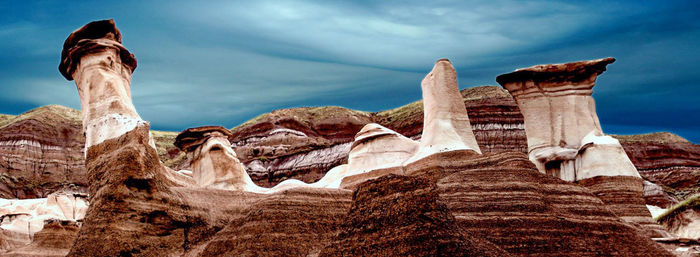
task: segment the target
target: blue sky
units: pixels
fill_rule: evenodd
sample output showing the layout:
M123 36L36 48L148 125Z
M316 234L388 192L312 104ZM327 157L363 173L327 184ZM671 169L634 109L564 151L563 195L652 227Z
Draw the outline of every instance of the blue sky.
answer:
M460 88L497 84L494 77L515 69L538 64L566 62L612 56L618 59L599 79L594 93L599 117L606 133L625 134L660 131L674 132L695 142L700 142L700 52L700 2L695 1L289 1L120 1L115 4L105 1L0 1L0 102L0 113L17 114L42 105L57 104L79 108L79 98L73 82L65 81L57 70L62 44L69 33L90 21L113 18L122 32L124 45L137 57L139 63L132 80L132 93L137 110L156 129L177 131L197 125L220 125L232 127L259 114L280 108L333 105L368 111L378 111L400 106L420 99L420 81L438 58L449 58L458 71Z

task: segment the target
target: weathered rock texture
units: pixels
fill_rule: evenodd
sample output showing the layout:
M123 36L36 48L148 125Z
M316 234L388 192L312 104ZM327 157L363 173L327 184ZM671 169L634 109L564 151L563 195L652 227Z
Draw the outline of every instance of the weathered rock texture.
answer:
M638 173L617 140L603 134L595 109L595 104L591 94L597 76L604 72L607 65L615 61L614 57L596 60L561 64L539 65L498 76L497 81L513 95L524 116L530 158L542 173L546 173L568 181L576 181L599 176L614 176L618 175L640 177Z
M84 138L80 124L80 112L66 107L52 105L35 109L20 115L8 119L4 125L0 125L0 198L37 198L44 197L53 192L63 189L67 189L87 192L83 153Z
M349 190L297 188L282 193L271 195L261 200L250 207L247 215L239 220L234 220L211 239L200 256L312 256L319 253L330 241L344 220L351 201Z
M12 200L0 199L0 231L2 231L2 241L11 242L7 244L0 245L0 250L5 251L13 249L27 244L31 242L38 232L42 231L47 220L68 221L77 221L82 220L88 207L87 196L79 193L57 192L50 195L46 198L29 199L19 200L14 199Z
M287 178L296 178L306 182L313 182L319 179L331 168L346 162L354 136L366 124L377 123L412 139L420 140L423 129L423 100L394 109L376 113L372 113L350 110L340 107L325 107L299 108L278 110L261 115L232 129L233 136L231 141L240 159L247 167L249 173L255 182L263 186L272 186ZM464 89L461 92L473 130L480 148L485 151L497 151L512 150L525 152L527 148L522 116L514 100L504 89L492 86ZM179 169L188 168L182 164Z
M510 256L508 253L482 238L474 237L463 230L457 223L444 204L440 202L436 186L425 179L405 176L388 175L383 177L362 183L354 192L352 206L342 226L341 231L319 256L461 256Z
M279 110L264 114L233 129L231 141L240 159L246 166L248 172L256 183L262 186L272 186L288 178L296 178L306 182L313 182L321 178L330 169L347 161L347 157L355 134L365 125L372 121L370 113L350 110L339 107L314 107Z
M203 126L205 127L190 128L183 131L176 138L175 145L180 149L186 152L192 169L192 177L199 186L232 190L255 191L259 191L262 189L254 183L246 172L244 166L238 159L236 154L231 147L228 137L232 134L226 129L219 126Z
M431 72L425 77L421 83L424 112L424 125L421 137L418 152L408 162L416 161L436 153L449 151L462 150L470 150L481 153L473 132L472 131L465 105L460 95L457 82L457 75L455 70L447 59L442 59L437 61Z
M69 80L74 80L80 95L83 120L83 130L85 134L85 145L86 149L107 139L116 138L133 129L144 122L136 111L131 99L130 86L131 75L137 65L136 57L121 45L121 34L116 28L112 20L103 20L89 23L70 34L64 43L59 70L64 77ZM150 144L155 148L154 141Z
M408 159L415 155L419 148L419 143L375 123L370 123L364 127L357 135L351 147L348 160L348 170L345 175L348 176L367 172L372 170L402 166Z
M525 154L513 152L502 152L471 156L471 158L450 159L449 165L428 166L418 163L406 167L406 172L415 176L422 176L436 182L441 201L445 203L461 227L477 238L485 238L513 255L524 256L672 256L637 229L619 218L605 206L601 200L584 187L555 178L538 172Z
M77 237L80 226L80 222L65 220L52 220L46 220L42 230L35 234L30 244L18 248L2 254L2 256L23 257L43 256L48 257L56 256L57 257L62 257L67 255L74 242Z
M539 171L568 181L575 181L589 188L619 215L628 221L645 226L651 236L660 233L647 208L643 196L643 180L617 139L603 134L595 109L595 103L591 95L597 76L605 71L607 65L615 61L614 57L602 59L561 64L539 65L497 76L497 81L513 95L524 116L528 143L529 158L535 164Z
M661 186L675 198L682 199L694 194L700 193L700 145L694 144L676 135L664 132L638 135L615 136L621 143L630 158L641 174L645 179Z

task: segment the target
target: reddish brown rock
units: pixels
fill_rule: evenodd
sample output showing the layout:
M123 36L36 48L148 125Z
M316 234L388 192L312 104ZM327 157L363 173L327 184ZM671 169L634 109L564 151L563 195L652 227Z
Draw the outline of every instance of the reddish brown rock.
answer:
M669 235L663 227L650 218L650 212L646 206L646 202L643 189L643 179L629 176L599 176L575 182L578 184L588 188L591 192L602 200L610 209L614 213L619 217L643 230L649 238L653 238L668 237Z
M84 138L80 123L80 111L56 105L51 105L32 110L7 120L5 125L0 126L0 198L17 198L22 199L44 197L53 192L63 189L86 192L86 181L83 156Z
M236 151L240 160L245 164L248 172L255 182L262 186L272 186L287 178L294 178L307 182L313 182L321 178L328 170L345 162L355 135L363 126L372 121L370 113L355 111L339 107L314 107L312 108L300 108L279 110L264 114L231 130L233 135L230 140Z
M619 136L615 136L621 143L628 155L643 177L647 180L661 186L674 197L682 199L694 194L700 193L700 145L694 144L681 137L671 133L663 132L647 134Z
M74 242L77 237L80 226L80 222L63 220L46 220L43 229L34 235L30 244L12 250L6 253L2 253L2 256L22 257L41 256L51 257L56 256L62 257L67 255Z
M307 256L317 254L328 244L344 220L351 201L350 191L345 190L329 189L298 188L269 196L252 205L245 217L231 222L211 239L199 256Z
M436 186L425 179L398 175L389 175L362 183L354 192L352 205L343 224L340 232L330 244L318 256L461 256L511 256L490 242L467 233L457 225L455 220L444 204L440 203Z
M405 167L411 174L425 177L437 182L440 198L456 218L458 224L474 237L485 238L513 255L528 256L673 256L648 238L642 232L619 218L605 206L601 200L584 187L555 178L538 172L525 154L513 152L475 154L471 158L453 159L452 167Z

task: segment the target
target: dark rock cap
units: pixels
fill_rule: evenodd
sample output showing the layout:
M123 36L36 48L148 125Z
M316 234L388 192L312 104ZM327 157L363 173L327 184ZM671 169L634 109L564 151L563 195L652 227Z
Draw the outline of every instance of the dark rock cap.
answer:
M586 80L593 74L598 75L605 71L608 64L615 62L615 58L609 57L608 58L559 64L550 64L538 65L527 68L519 69L513 72L497 76L496 80L500 85L504 86L509 83L526 81L541 82L550 82L565 81L578 82Z
M123 64L127 65L132 71L137 67L137 61L133 54L132 54L121 45L121 33L116 27L113 19L91 22L71 33L65 41L63 47L61 58L61 62L58 68L62 75L68 80L73 80L72 75L81 57L95 50L110 47L118 49ZM106 44L103 42L95 42L94 39L106 39L114 41L114 44Z
M209 137L204 134L211 132L219 132L228 138L232 136L231 132L225 128L221 126L200 126L202 127L189 128L183 131L176 137L174 145L183 151L188 152L192 151L205 142Z

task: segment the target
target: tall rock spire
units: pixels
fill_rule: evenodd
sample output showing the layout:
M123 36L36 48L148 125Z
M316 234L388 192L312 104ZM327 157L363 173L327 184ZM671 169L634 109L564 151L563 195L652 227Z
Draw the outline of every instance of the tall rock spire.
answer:
M75 81L80 96L83 121L83 129L86 134L86 149L105 140L118 137L134 129L139 123L145 123L138 114L132 102L130 88L131 75L137 65L136 58L121 43L121 34L115 25L112 19L91 22L71 33L63 45L59 70L66 79ZM152 139L150 144L154 146Z

